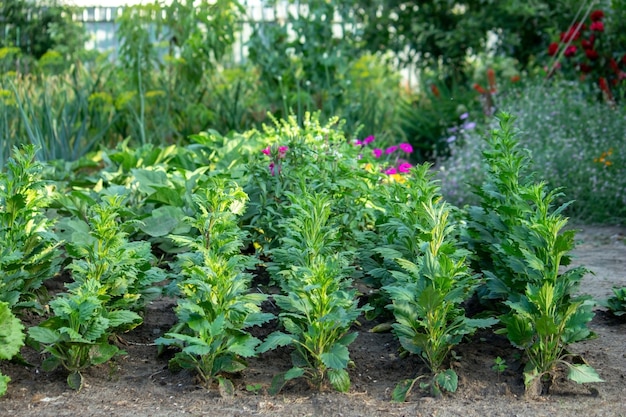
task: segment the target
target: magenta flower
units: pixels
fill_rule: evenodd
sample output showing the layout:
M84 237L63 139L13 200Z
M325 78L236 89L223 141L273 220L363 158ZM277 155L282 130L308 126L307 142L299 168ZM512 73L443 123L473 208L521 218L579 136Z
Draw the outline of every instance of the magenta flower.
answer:
M365 144L364 142L358 139L356 139L354 143L355 146L364 146Z
M409 173L412 166L410 163L404 162L406 163L401 163L398 167L398 172L403 173Z
M395 167L390 167L383 172L388 175L392 175L397 174L397 171Z
M375 140L375 137L371 135L370 135L363 140L363 144L366 145L370 144L371 143Z
M278 149L279 153L279 157L283 158L288 150L288 147L286 146L280 146Z
M393 145L389 147L385 150L386 155L387 154L390 154L394 152L398 149L398 147L397 145Z
M274 162L271 162L269 165L269 170L272 176L276 175L275 174L275 166Z
M271 150L269 146L267 147L266 148L262 150L262 153L269 156L271 154Z
M413 151L412 145L408 143L402 143L398 145L400 146L399 147L403 152L408 153L412 153Z
M377 148L374 148L372 152L374 157L376 158L380 158L382 155L383 151L381 149Z

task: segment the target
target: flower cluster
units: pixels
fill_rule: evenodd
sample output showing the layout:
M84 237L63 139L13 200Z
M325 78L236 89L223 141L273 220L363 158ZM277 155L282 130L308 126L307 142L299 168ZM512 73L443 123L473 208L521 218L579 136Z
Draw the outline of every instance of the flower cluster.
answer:
M273 148L269 146L262 150L262 153L268 156L272 159L268 167L270 172L273 177L276 173L280 174L281 170L281 161L285 156L288 150L288 146L279 146Z
M407 158L413 151L412 145L408 143L401 143L398 145L393 145L384 149L380 148L373 148L371 154L375 159L379 161L382 167L381 172L387 175L392 176L396 179L400 179L394 176L396 176L409 173L412 167ZM374 136L369 136L362 140L358 139L354 142L355 146L360 146L364 148L374 142L375 138Z
M590 13L588 23L577 22L566 31L560 34L559 41L551 43L548 48L548 56L558 56L561 52L568 62L570 62L582 80L589 80L597 84L607 100L614 101L611 89L617 86L626 78L626 56L616 56L605 34L604 14L603 10L596 10ZM557 61L550 70L548 74L553 75L555 70L561 67Z
M613 149L612 148L607 151L602 153L600 157L597 157L593 159L594 163L597 163L606 167L613 165L612 161L609 160L609 159L613 153Z

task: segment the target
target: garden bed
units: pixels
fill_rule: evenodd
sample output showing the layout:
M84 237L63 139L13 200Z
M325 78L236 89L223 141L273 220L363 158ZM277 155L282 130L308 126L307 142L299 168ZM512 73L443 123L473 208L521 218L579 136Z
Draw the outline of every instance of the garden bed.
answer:
M216 388L208 391L199 387L190 372L169 372L167 352L158 358L154 339L165 333L176 320L173 310L175 299L159 299L149 305L143 325L124 336L120 346L129 353L106 364L90 368L85 373L85 385L79 393L68 388L65 374L60 370L50 373L42 372L37 365L42 361L36 352L27 347L22 350L24 358L36 366L31 368L13 363L2 362L0 370L12 378L7 394L0 399L0 415L15 416L164 416L181 415L218 416L276 415L281 416L391 416L395 415L482 416L553 416L557 415L616 416L626 414L626 399L623 394L626 377L624 346L626 339L626 322L617 320L599 307L590 327L599 337L572 346L573 351L582 355L606 382L578 385L562 376L555 379L549 395L534 399L525 398L519 352L511 347L505 336L498 336L489 331L481 331L456 348L452 366L459 375L458 391L436 400L416 388L404 404L391 403L391 392L399 381L426 373L426 367L415 357L398 357L399 343L391 333L370 333L370 328L379 323L360 320L359 336L350 347L354 367L350 369L352 387L346 395L329 390L319 393L309 387L303 379L291 380L277 397L265 394L274 375L290 368L289 350L279 348L251 360L247 369L233 379L237 389L235 397L221 397ZM599 299L609 297L612 286L626 286L626 229L615 227L583 227L577 236L579 243L574 253L574 263L584 265L595 273L586 276L580 290ZM506 367L501 373L492 369L498 356L504 359ZM256 336L263 337L274 329L255 329ZM266 301L265 308L272 309L272 304Z

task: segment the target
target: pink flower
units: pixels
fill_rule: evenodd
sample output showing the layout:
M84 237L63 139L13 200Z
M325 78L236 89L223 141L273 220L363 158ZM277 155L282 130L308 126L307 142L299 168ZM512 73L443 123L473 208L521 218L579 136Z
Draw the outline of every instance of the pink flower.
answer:
M358 139L356 139L354 143L355 146L364 146L364 142Z
M382 155L383 151L381 149L377 148L374 148L372 152L374 157L376 158L380 158Z
M375 140L375 137L371 135L370 135L363 140L363 144L366 145L370 144L371 143Z
M401 143L400 145L399 143L399 148L404 152L409 154L413 152L413 149L411 144L407 143Z
M389 147L385 150L386 155L387 154L390 154L394 152L398 149L398 147L397 145L393 145Z
M279 157L283 158L288 150L288 147L286 146L280 146L278 149L279 153Z
M398 172L403 173L409 173L412 166L410 163L404 162L406 163L401 163L398 167Z
M269 169L272 176L276 175L275 174L275 166L274 162L271 162L269 165Z
M390 167L383 172L388 175L392 175L397 174L397 171L395 167Z
M269 146L267 147L266 148L262 150L262 153L269 156L271 154L271 150Z

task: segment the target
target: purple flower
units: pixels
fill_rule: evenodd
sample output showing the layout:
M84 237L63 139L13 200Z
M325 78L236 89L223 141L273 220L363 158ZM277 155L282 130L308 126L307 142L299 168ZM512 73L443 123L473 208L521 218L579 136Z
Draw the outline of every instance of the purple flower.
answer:
M390 154L394 152L398 149L398 147L397 145L393 145L389 147L385 150L386 155L387 154Z
M272 176L276 175L275 174L275 166L274 162L271 162L269 165L269 170Z
M413 166L409 163L405 162L406 163L401 163L398 167L398 172L403 173L408 173L412 167Z
M371 135L370 135L363 140L363 144L366 145L370 144L371 143L375 140L375 137Z
M451 136L448 138L447 138L446 142L449 143L451 143L455 141L456 140L456 136L454 135L452 136Z
M463 120L467 119L469 117L469 113L467 112L464 113L460 115L460 119Z
M412 145L408 143L402 143L398 145L400 146L399 147L403 152L408 153L412 153L413 151Z
M464 124L463 127L466 130L471 130L475 128L476 127L476 123L474 122L468 122Z
M372 152L374 157L376 158L380 158L382 155L383 151L381 149L377 148L374 148Z
M383 172L388 175L392 175L397 174L397 171L395 167L390 167Z

